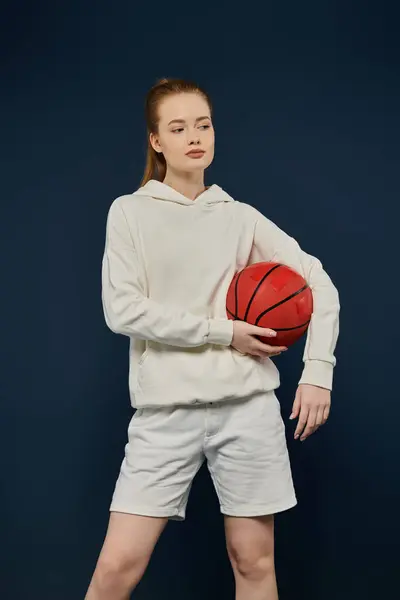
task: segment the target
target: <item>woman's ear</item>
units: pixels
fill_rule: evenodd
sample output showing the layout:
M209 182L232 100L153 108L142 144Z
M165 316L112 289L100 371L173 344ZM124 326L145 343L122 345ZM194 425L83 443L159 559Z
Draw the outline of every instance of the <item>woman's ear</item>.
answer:
M154 133L150 133L149 138L150 143L152 147L157 153L161 153L162 151L158 138Z

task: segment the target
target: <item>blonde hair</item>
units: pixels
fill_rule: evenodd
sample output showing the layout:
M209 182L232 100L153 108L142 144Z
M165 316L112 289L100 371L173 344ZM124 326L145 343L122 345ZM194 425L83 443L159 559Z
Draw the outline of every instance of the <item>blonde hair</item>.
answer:
M162 153L157 153L152 146L149 139L150 133L157 134L158 132L159 117L158 110L161 103L166 97L182 93L198 93L205 99L212 114L212 104L209 96L206 91L193 81L170 78L164 78L159 80L148 92L146 96L145 107L145 114L147 130L147 152L145 168L140 187L146 184L149 180L154 179L163 181L166 174L166 162Z

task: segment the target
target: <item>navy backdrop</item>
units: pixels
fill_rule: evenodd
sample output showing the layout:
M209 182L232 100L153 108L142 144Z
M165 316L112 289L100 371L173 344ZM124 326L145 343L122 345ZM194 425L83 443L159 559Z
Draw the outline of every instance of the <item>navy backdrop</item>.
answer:
M281 599L338 600L395 597L399 559L399 470L398 317L398 208L400 65L393 4L342 0L324 2L246 3L246 13L229 5L152 3L147 9L134 3L73 0L55 3L9 2L1 23L2 125L1 265L4 279L2 287L1 352L1 597L5 600L81 600L85 593L106 529L109 503L122 458L131 411L127 389L128 339L111 334L104 325L100 295L100 270L107 210L115 197L137 188L144 165L145 135L142 106L146 90L160 76L195 77L215 99L216 159L207 175L207 184L217 182L236 198L253 204L299 241L305 250L318 256L340 290L342 309L332 414L328 424L304 444L293 442L294 424L287 421L301 368L302 343L278 359L283 382L279 392L300 505L277 518L277 566ZM186 523L171 523L160 540L145 578L133 596L139 600L158 598L227 600L233 598L233 582L224 547L222 519L207 471L202 469L192 490Z

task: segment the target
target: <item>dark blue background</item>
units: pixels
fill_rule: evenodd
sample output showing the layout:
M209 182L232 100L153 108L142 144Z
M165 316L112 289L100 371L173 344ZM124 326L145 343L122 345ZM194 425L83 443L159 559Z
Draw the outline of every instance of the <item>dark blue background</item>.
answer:
M321 259L340 291L342 309L332 412L329 424L304 444L292 442L294 425L287 420L301 369L301 343L279 359L283 382L279 392L300 505L277 518L277 569L282 600L339 600L395 597L398 592L400 482L399 477L398 307L399 125L400 88L395 3L350 1L262 3L232 5L151 3L148 9L134 2L71 1L52 3L9 2L1 26L2 249L1 392L1 597L7 600L79 600L83 597L105 534L110 499L123 454L130 409L127 384L127 339L110 334L103 321L100 294L100 270L107 210L115 196L136 190L142 176L145 149L144 94L159 76L193 77L208 89L215 103L216 157L206 181L218 183L236 198L253 204ZM171 523L160 541L144 579L133 597L143 600L158 598L227 600L233 598L233 581L224 548L222 520L207 471L203 469L193 485L186 524Z

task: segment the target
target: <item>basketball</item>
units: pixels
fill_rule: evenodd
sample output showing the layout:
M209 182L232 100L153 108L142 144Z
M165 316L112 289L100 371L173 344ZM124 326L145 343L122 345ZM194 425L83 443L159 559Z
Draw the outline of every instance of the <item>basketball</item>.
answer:
M258 262L243 269L236 274L229 287L226 302L227 315L229 319L245 321L250 324L272 329L277 332L277 336L273 338L260 337L259 339L264 343L275 346L291 346L306 332L310 321L313 309L313 299L311 290L303 277L294 270L282 264L269 262Z

